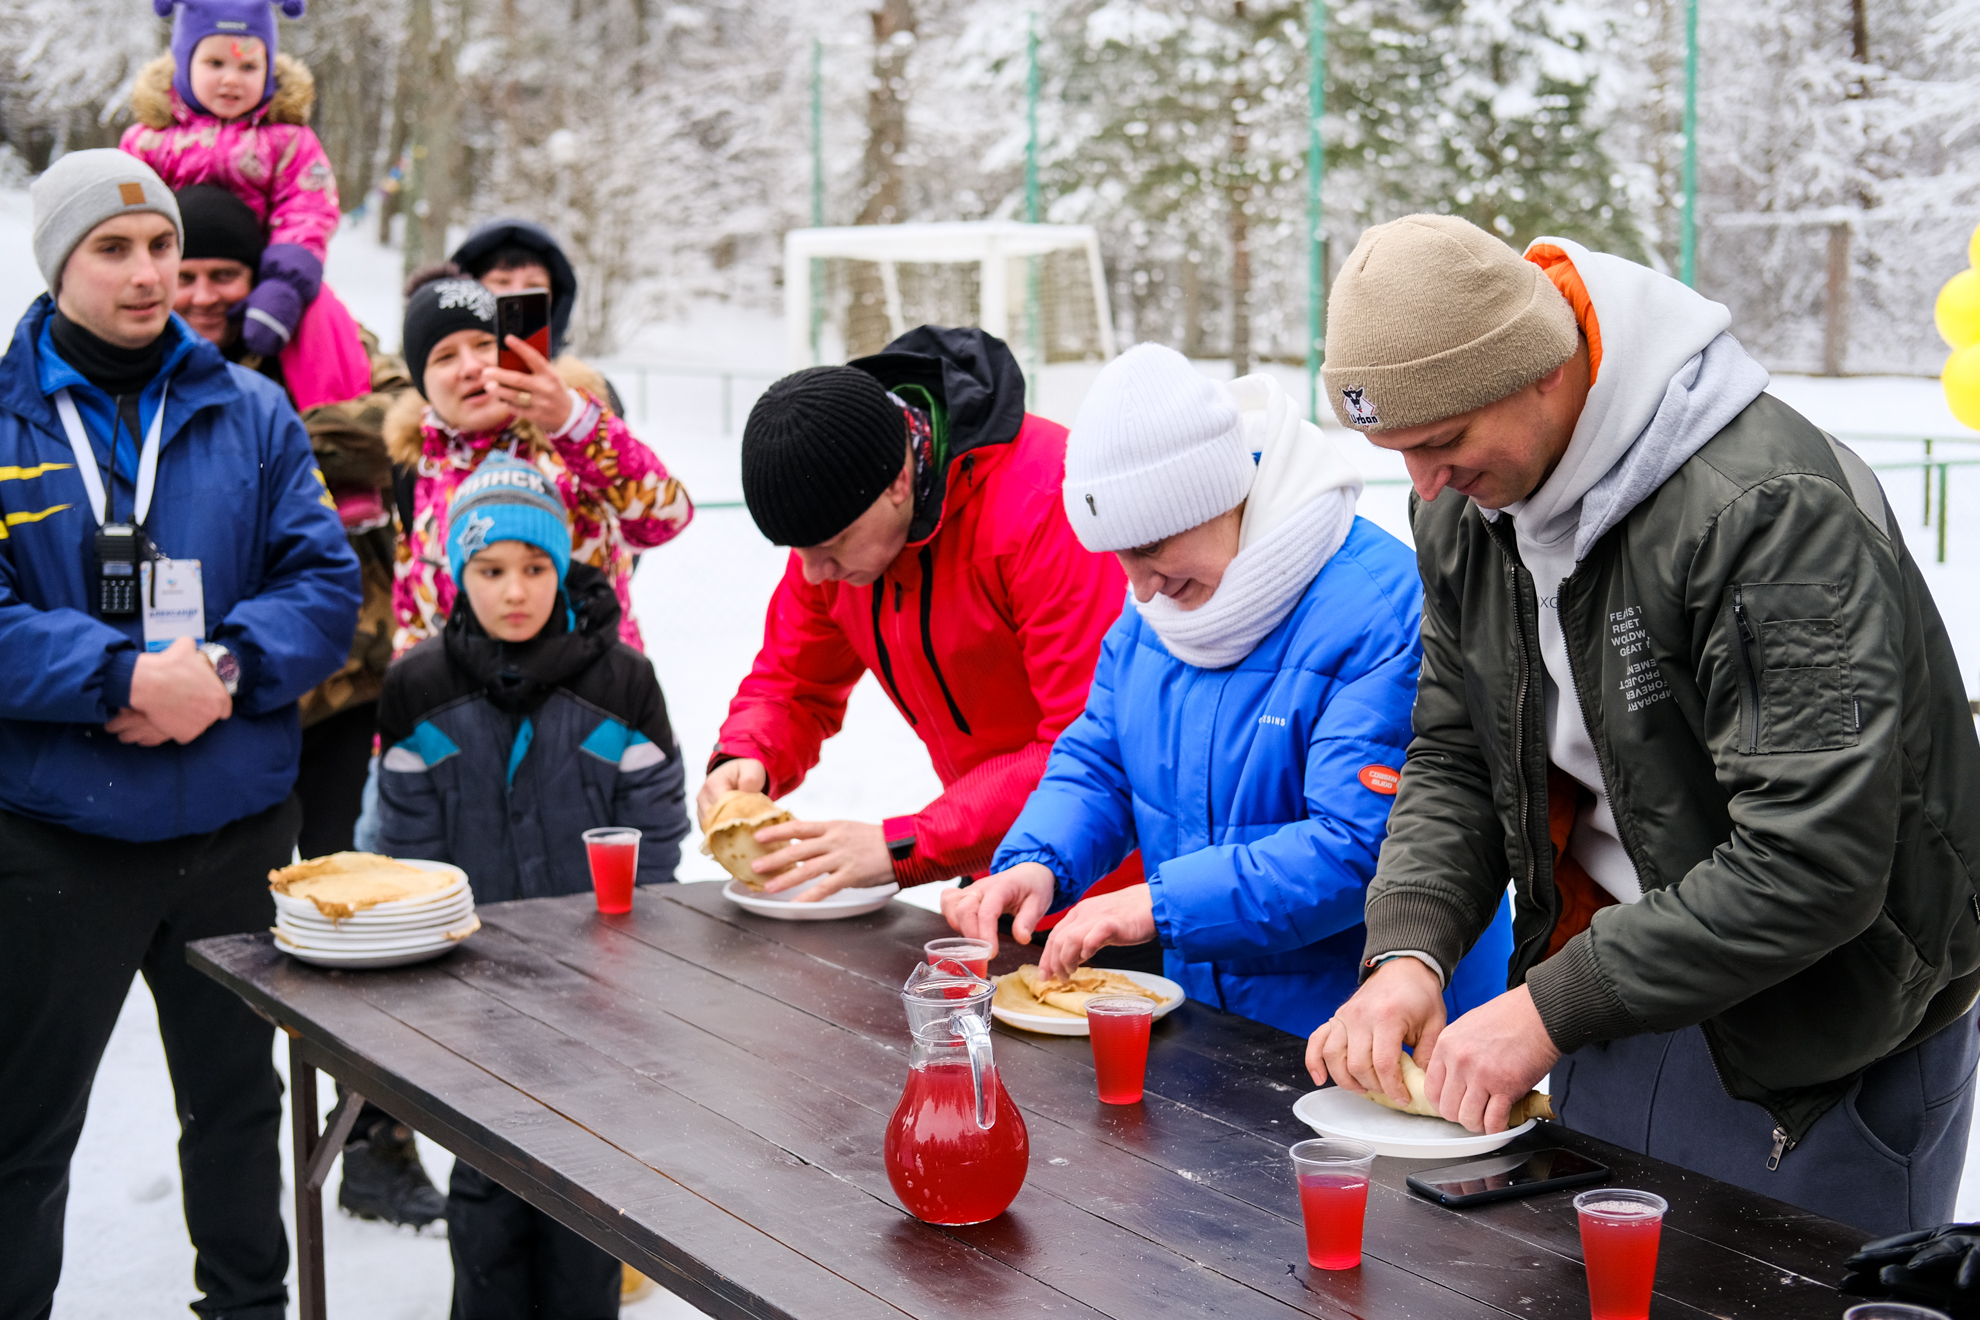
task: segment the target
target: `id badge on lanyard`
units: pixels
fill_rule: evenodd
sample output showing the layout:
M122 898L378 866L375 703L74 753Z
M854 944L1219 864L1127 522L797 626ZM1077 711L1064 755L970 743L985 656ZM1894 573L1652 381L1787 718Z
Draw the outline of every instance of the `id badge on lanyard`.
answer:
M74 401L67 389L57 392L54 399L99 528L94 541L99 575L99 610L106 618L142 614L146 651L161 651L181 636L205 640L202 580L199 560L168 560L153 554L141 530L153 499L168 385L164 389L140 454L132 522L106 522L107 498L101 475Z

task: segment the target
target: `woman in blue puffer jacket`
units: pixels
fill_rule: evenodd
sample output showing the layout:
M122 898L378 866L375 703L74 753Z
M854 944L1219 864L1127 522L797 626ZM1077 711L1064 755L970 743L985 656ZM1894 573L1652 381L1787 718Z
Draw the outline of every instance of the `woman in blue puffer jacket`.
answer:
M1419 661L1420 585L1412 553L1393 537L1353 513L1362 478L1267 375L1215 385L1172 350L1143 344L1114 361L1099 375L1070 435L1064 496L1071 525L1088 549L1118 554L1135 594L1106 639L1084 713L1057 739L1045 777L1003 842L988 879L945 895L945 914L962 933L995 940L997 916L1010 912L1021 944L1046 912L1067 907L1139 846L1148 882L1083 902L1057 925L1039 960L1047 976L1072 970L1103 947L1160 938L1166 971L1194 998L1307 1036L1355 990L1364 940L1362 913L1408 741ZM1505 905L1458 968L1442 968L1451 1017L1503 992L1511 942Z

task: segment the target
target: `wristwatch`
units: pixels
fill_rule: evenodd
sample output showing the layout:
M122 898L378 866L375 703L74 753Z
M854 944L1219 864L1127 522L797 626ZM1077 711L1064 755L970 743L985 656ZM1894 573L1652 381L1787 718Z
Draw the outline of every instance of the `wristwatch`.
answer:
M236 695L240 676L240 662L233 652L220 643L209 642L200 644L198 650L209 661L229 697Z
M907 861L912 857L916 842L915 824L912 815L884 819L882 827L887 849L891 859L897 864Z

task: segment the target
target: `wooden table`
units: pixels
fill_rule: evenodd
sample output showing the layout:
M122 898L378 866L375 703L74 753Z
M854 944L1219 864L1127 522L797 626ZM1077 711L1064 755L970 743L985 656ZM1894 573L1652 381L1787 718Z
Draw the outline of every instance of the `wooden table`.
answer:
M719 1317L1133 1317L1586 1317L1588 1304L1570 1192L1452 1212L1407 1193L1403 1176L1426 1162L1377 1160L1362 1267L1338 1273L1308 1268L1287 1145L1308 1135L1290 1106L1310 1086L1298 1038L1200 1004L1185 1004L1155 1027L1143 1105L1099 1105L1086 1040L996 1031L997 1063L1030 1128L1028 1183L1006 1215L971 1229L930 1228L899 1209L881 1163L882 1128L903 1087L909 1038L897 990L928 940L948 932L938 917L902 903L844 922L788 923L752 917L725 901L715 883L642 888L628 917L599 917L588 895L481 907L484 929L444 960L392 972L326 972L291 961L263 934L202 941L190 958L290 1033L297 1134L298 1242L306 1320L322 1316L320 1186L343 1135L315 1132L314 1064L706 1312ZM1839 1317L1839 1263L1866 1235L1735 1188L1553 1128L1545 1135L1609 1163L1619 1184L1656 1191L1669 1201L1652 1316ZM996 970L1025 960L1008 942Z

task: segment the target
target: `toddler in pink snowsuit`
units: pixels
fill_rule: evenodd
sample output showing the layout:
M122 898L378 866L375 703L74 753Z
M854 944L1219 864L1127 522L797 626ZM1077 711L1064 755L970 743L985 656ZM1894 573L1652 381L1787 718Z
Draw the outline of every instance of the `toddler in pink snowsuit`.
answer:
M253 291L243 303L242 339L249 350L264 357L281 356L286 379L302 406L354 397L368 390L369 370L347 310L321 286L327 243L341 220L335 180L322 144L307 124L314 83L300 62L276 54L275 0L152 0L160 16L176 14L170 53L142 72L131 97L136 123L121 137L121 149L145 161L175 190L198 182L222 186L248 204L268 238ZM307 0L278 0L284 15L302 15Z

